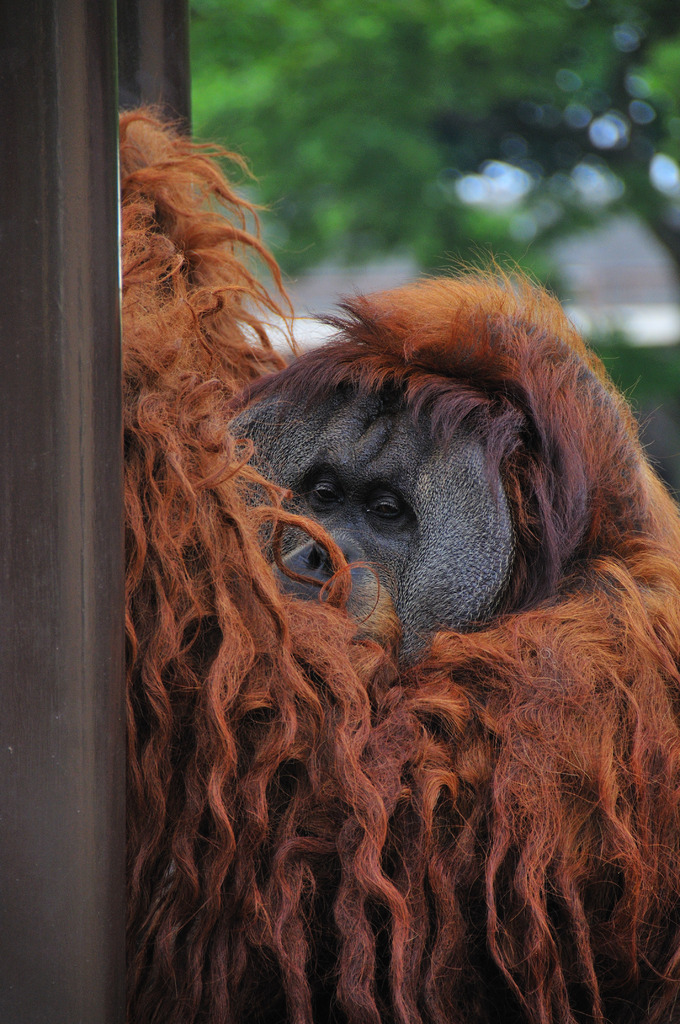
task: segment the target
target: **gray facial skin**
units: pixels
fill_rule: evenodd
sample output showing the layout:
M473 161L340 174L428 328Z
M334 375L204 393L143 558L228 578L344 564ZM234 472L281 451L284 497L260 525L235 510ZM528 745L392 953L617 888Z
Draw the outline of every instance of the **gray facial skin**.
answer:
M402 657L412 659L440 627L464 629L489 618L509 578L513 552L513 531L509 509L500 478L487 470L482 444L460 429L445 450L432 439L426 422L414 422L412 414L394 395L364 395L343 391L303 416L280 398L266 399L245 410L231 424L234 436L251 438L256 447L256 462L265 475L294 492L297 510L318 520L342 548L348 561L365 560L376 569L382 586L389 592L403 628ZM299 535L283 545L289 567L322 580L329 576L328 566L308 542L301 544ZM290 585L289 589L300 596L318 598L319 586ZM361 583L355 570L353 583Z

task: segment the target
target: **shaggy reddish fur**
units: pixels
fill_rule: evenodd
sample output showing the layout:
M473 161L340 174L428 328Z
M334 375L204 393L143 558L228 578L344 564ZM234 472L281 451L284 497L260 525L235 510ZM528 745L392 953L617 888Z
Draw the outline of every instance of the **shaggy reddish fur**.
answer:
M276 305L246 268L249 250L276 269L256 238L243 232L242 219L247 211L206 155L155 122L147 112L126 115L121 123L124 301L127 687L128 699L128 1020L134 1024L242 1021L284 1016L286 1001L293 1019L311 1020L310 964L332 957L310 924L340 875L336 837L348 818L362 854L371 864L379 858L372 827L386 817L380 793L358 764L370 730L370 700L362 679L380 679L390 663L376 644L350 645L354 627L331 607L294 603L280 594L261 550L259 526L279 517L279 493L245 466L249 452L239 450L227 435L227 405L236 385L279 365L253 307L267 315ZM244 502L254 484L271 502L259 511ZM203 207L206 201L225 205L223 214ZM378 876L379 892L390 887Z
M427 410L442 437L464 420L489 438L489 457L500 465L516 523L518 558L503 612L480 632L440 632L422 663L400 673L377 644L357 638L341 609L281 596L262 553L263 527L287 520L278 490L261 482L225 429L234 388L277 362L243 299L272 305L232 247L260 245L201 206L204 196L237 200L204 155L135 114L123 124L125 259L127 580L129 751L129 1024L210 1024L258 1021L473 1024L667 1024L680 1016L680 530L677 510L644 460L628 409L553 300L531 286L478 276L426 283L351 302L340 325L347 336L250 389L259 394L273 387L301 402L317 400L341 382L371 390L384 382L402 385L415 412Z

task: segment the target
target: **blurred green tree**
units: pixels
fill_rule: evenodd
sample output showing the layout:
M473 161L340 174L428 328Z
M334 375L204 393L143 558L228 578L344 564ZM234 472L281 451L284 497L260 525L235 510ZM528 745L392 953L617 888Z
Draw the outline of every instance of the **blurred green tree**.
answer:
M267 238L287 270L296 270L327 257L358 263L378 253L407 250L428 270L457 257L470 260L476 249L508 254L537 269L532 241L544 241L628 206L636 210L668 248L680 269L680 4L675 0L405 0L300 0L192 0L193 109L196 131L244 152L258 177L257 198L274 208Z

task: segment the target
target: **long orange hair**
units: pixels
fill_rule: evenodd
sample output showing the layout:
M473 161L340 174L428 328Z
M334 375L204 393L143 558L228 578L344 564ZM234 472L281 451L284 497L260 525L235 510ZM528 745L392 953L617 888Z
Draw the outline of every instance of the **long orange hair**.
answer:
M141 112L122 123L127 557L129 1024L290 1022L530 1024L664 1024L673 1019L680 982L680 527L676 508L645 461L629 411L554 300L532 286L482 274L426 283L350 302L336 323L343 339L285 368L267 343L266 318L284 303L258 285L248 253L274 266L241 219L247 211L208 155ZM249 450L228 434L235 391L248 384L253 398L273 387L312 403L341 383L369 390L388 382L401 386L415 414L426 410L441 438L462 421L485 434L490 459L498 462L513 511L518 551L513 581L500 615L475 633L440 632L419 664L399 669L388 650L358 635L341 609L282 596L263 552L263 534L286 519L280 491L248 468Z

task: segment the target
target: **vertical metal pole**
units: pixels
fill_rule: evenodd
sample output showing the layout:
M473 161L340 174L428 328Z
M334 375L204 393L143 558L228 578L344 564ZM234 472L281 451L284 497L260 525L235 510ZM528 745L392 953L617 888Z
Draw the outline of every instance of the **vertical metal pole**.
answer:
M122 458L115 19L115 0L25 0L0 5L0 592L0 1006L2 1024L120 1024L124 1017L124 739Z
M133 107L142 104L157 104L171 120L179 120L189 132L191 124L189 47L189 0L118 0L118 31L120 102L122 107Z

